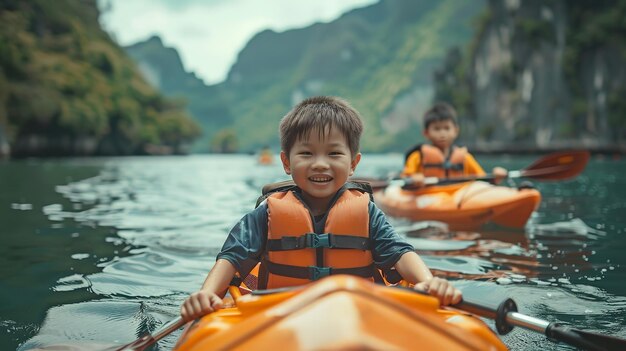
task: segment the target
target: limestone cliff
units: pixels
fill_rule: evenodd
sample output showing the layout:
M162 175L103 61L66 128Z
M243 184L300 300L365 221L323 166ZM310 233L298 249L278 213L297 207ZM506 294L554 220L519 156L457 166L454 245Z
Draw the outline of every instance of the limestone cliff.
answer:
M626 104L623 97L626 92L626 30L626 3L619 1L542 1L492 0L481 18L479 32L464 52L458 49L450 50L445 65L436 73L437 91L436 99L451 101L460 109L463 142L482 149L550 149L571 147L606 148L623 148L626 142Z

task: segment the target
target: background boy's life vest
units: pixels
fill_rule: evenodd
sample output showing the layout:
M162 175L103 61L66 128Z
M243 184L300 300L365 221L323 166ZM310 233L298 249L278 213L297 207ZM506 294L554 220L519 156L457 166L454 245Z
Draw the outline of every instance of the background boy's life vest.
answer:
M432 145L426 144L420 144L408 151L405 158L405 163L414 152L419 152L421 157L422 172L425 177L433 177L442 178L459 177L465 175L465 163L467 152L467 147L462 147L452 146L452 150L448 158L444 156L440 149Z
M373 263L369 233L369 209L370 195L359 186L346 186L328 213L324 227L324 234L315 234L310 212L290 190L271 193L267 198L268 214L268 240L266 246L266 253L262 259L259 274L259 288L264 289L301 285L331 274L351 274L373 279L376 275L380 276Z

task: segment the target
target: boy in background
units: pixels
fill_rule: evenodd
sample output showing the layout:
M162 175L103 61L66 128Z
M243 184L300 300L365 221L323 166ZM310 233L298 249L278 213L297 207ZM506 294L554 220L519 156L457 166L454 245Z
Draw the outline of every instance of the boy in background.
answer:
M484 176L485 172L483 169L465 147L460 147L453 145L460 132L457 120L457 114L454 108L446 103L437 103L425 113L423 123L424 127L423 134L430 143L418 144L406 153L404 169L400 176L412 178L411 186L418 188L424 185L424 177L451 178L473 175L478 176ZM495 167L492 171L495 177L496 185L507 176L507 170L501 167Z

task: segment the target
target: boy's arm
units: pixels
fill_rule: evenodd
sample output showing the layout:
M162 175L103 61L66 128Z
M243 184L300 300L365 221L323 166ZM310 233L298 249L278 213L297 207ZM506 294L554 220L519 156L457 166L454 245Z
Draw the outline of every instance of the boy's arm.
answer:
M416 173L422 173L420 172L421 160L421 153L416 151L411 154L408 158L406 162L403 170L401 174L401 176L405 177L410 176Z
M403 278L403 279L412 284L417 284L421 282L427 281L433 278L433 276L429 269L420 257L414 252L407 252L401 256L394 266L397 271Z
M473 175L482 176L487 175L483 169L471 154L467 154L466 162L467 172L468 174ZM494 184L499 184L502 180L506 178L508 174L507 170L501 167L493 167L492 173L494 176Z
M456 304L461 301L462 293L457 289L448 281L444 279L434 277L426 265L415 252L407 252L400 258L394 267L407 282L415 284L415 289L428 292L432 296L437 297L442 305Z
M388 222L383 212L371 201L369 206L370 224L370 238L372 241L372 256L377 267L385 271L393 266L405 281L416 284L415 289L427 291L430 294L437 297L443 305L460 302L461 297L461 292L453 287L446 279L434 278L432 274L426 265L418 255L414 252L414 248L397 234L393 227Z
M236 270L232 263L227 260L223 259L218 259L216 263L207 276L202 286L201 291L209 291L214 293L222 297L224 296L232 279L235 274Z
M185 300L180 309L181 317L186 321L194 320L214 311L221 308L223 303L221 298L225 295L228 286L236 271L235 267L228 261L223 259L218 259L215 265L208 274L200 290L192 294Z
M402 177L411 177L411 183L410 185L414 188L421 188L424 184L424 176L421 170L421 154L417 151L411 154L407 160L404 169L401 174Z
M484 170L471 154L467 153L466 155L465 162L465 173L468 175L484 176L486 174Z
M245 215L231 230L218 256L215 264L207 276L200 290L190 295L181 306L181 317L186 321L198 318L222 307L222 298L225 294L231 280L236 272L245 275L255 266L261 253L264 241L267 235L267 209L265 205L260 205L257 209Z

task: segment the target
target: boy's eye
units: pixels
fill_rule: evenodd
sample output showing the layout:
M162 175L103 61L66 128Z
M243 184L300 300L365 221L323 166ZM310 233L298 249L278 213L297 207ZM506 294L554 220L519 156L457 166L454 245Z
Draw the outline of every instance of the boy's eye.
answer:
M329 153L331 156L342 155L343 153L339 151L333 151Z

